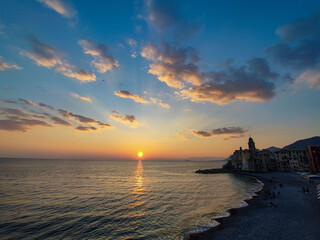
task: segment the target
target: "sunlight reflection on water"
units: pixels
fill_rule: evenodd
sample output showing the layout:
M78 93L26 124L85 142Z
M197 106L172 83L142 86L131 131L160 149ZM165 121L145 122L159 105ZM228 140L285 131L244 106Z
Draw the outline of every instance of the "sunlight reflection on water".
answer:
M220 166L213 162L151 161L132 161L36 160L17 160L0 160L0 238L26 238L30 239L41 238L63 239L62 238L76 239L80 238L91 239L180 239L183 234L191 230L213 225L212 218L223 215L227 209L243 204L242 200L249 197L252 189L256 188L257 184L244 178L234 177L228 174L210 175L200 175L193 172L200 168L211 168Z

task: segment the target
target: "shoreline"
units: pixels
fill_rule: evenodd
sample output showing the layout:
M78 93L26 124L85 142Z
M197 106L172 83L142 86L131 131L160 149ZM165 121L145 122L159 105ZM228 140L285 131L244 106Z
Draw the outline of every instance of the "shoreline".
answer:
M198 232L192 232L184 236L183 240L203 240L212 239L216 240L255 239L267 240L272 239L305 239L316 240L320 233L320 218L320 200L317 199L317 195L316 186L320 183L319 179L310 185L309 180L301 178L297 173L250 173L246 172L241 174L247 175L255 178L263 183L262 189L254 194L257 194L250 199L244 200L248 205L240 208L233 208L227 211L231 215L214 219L220 224L207 230ZM301 218L309 219L305 224L309 234L302 234L300 238L294 234L300 227ZM310 187L311 194L306 195L302 193L302 186L306 186ZM275 197L270 197L266 195L267 190L277 193ZM296 201L290 205L290 201L295 195L302 202ZM276 207L270 207L270 202L276 205ZM299 214L296 215L291 213L296 210ZM279 184L283 184L284 188L280 188ZM279 223L285 229L279 228ZM293 228L296 224L297 228Z
M248 199L244 199L243 202L247 205L228 209L225 213L226 213L226 216L224 216L212 219L213 221L217 222L217 225L213 226L206 230L202 231L197 231L191 232L185 235L183 239L184 240L191 240L206 239L205 237L227 227L226 225L228 224L229 218L231 218L236 214L242 214L238 211L242 209L247 209L253 206L258 199L257 199L264 189L266 185L269 183L265 180L263 180L256 176L252 176L246 172L242 172L238 171L240 172L228 172L206 173L201 173L204 174L218 174L222 173L229 174L237 174L246 175L254 178L257 182L262 184L261 188L257 191L253 192L253 193L252 197Z

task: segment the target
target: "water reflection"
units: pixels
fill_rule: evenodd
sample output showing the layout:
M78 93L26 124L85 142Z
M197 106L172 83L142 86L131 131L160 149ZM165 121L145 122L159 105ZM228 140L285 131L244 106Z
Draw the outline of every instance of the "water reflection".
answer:
M136 168L135 175L135 185L133 191L134 195L135 194L141 195L144 194L144 189L143 180L144 182L143 173L143 168L141 160L139 160Z
M134 200L132 206L130 207L136 210L137 211L133 212L133 217L141 216L145 215L143 205L144 205L146 201L144 200L145 190L143 172L143 167L142 162L143 161L139 160L135 171L135 184L133 188L132 193L134 196Z

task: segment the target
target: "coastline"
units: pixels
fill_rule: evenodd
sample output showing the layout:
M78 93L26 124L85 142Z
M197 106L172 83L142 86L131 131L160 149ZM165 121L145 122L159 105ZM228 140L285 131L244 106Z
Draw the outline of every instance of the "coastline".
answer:
M263 240L276 239L305 239L316 240L320 235L320 200L317 199L317 186L320 182L318 179L315 183L311 183L306 179L301 178L297 173L284 173L280 172L274 173L247 173L236 173L254 177L263 183L263 187L250 199L244 201L249 205L238 208L233 208L227 211L231 214L229 216L213 219L220 224L205 231L199 232L193 232L186 235L183 240L205 240L209 239L220 240L238 240L259 239ZM304 194L301 187L309 188L312 194ZM276 193L275 197L266 195L268 191ZM284 188L280 188L280 184L283 184ZM270 205L271 201L276 207Z

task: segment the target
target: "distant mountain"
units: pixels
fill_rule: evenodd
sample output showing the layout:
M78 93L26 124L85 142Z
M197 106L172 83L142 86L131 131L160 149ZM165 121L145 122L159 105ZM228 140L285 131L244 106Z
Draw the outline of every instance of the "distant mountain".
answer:
M320 138L319 136L315 136L310 138L299 140L291 144L284 147L282 148L285 149L307 149L309 145L310 146L320 146Z
M275 152L280 150L282 149L274 146L267 148L264 150L270 150L268 151Z

